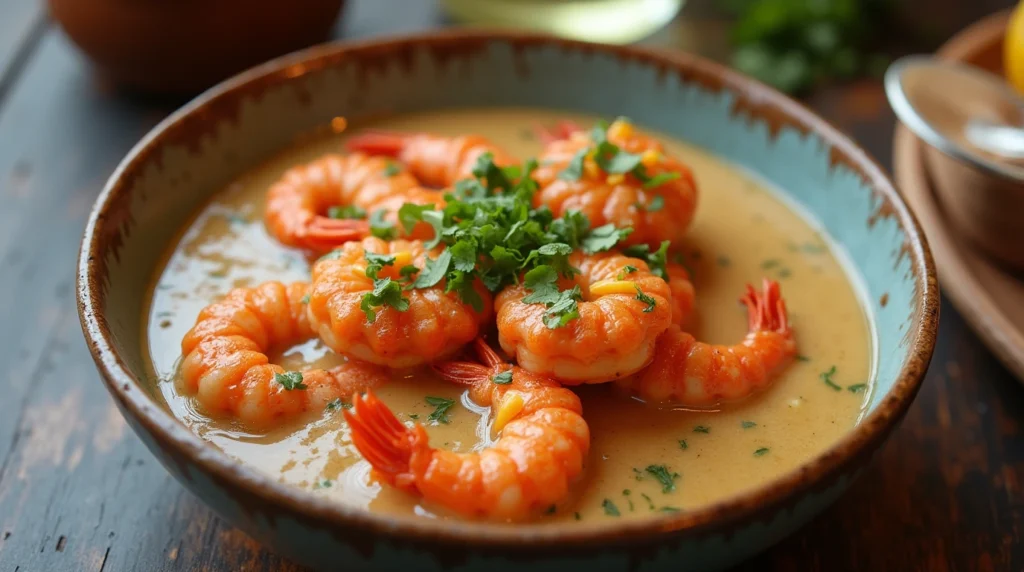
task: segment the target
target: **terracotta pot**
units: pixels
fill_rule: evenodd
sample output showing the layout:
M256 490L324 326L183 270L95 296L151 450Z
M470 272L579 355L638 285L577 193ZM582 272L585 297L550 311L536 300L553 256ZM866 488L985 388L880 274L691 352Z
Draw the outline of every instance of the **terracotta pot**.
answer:
M344 4L344 0L305 0L300 4L267 0L184 0L162 1L128 0L48 0L51 15L105 76L124 86L150 92L189 94L201 91L242 70L277 56L309 46L327 39Z

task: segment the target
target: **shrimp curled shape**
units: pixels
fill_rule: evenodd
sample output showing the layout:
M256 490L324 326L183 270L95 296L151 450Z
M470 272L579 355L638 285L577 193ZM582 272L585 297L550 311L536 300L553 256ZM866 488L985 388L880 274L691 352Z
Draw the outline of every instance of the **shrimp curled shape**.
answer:
M571 279L561 279L562 291L579 284L583 299L578 304L579 317L558 328L551 329L544 323L548 308L542 304L523 302L530 291L523 285L508 286L495 299L499 342L504 351L515 357L520 366L532 372L552 377L567 385L605 382L629 375L647 366L653 360L656 338L668 328L672 320L671 291L666 281L651 273L645 261L612 252L589 255L575 251L569 258L570 264L581 271Z
M497 166L511 166L515 161L510 155L486 138L476 135L449 137L423 133L405 133L390 131L374 131L370 130L354 136L347 141L347 148L353 151L393 157L403 164L422 184L433 187L449 187L459 180L470 177L481 156L489 153Z
M281 366L270 363L266 354L270 349L286 347L311 339L314 335L307 319L304 301L309 286L303 283L283 284L279 282L268 282L253 288L237 288L201 311L194 326L183 338L180 382L186 394L196 395L200 404L212 414L234 418L250 426L262 427L311 409L321 409L332 400L381 385L387 380L387 370L373 365L351 361L328 370L317 369L287 373Z
M349 155L329 154L309 163L291 168L268 189L263 220L270 234L286 245L307 250L317 254L326 252L348 241L359 240L371 235L370 224L365 218L340 219L327 216L331 207L357 207L368 214L383 210L383 219L400 232L404 229L397 224L398 210L404 203L433 204L440 208L444 206L443 193L422 188L417 180L404 169L385 158L355 153ZM421 223L405 234L409 238L430 238L434 232L429 225Z
M610 223L619 228L631 227L634 231L622 242L626 246L644 243L655 249L664 240L676 242L685 236L695 212L698 194L695 180L689 167L665 151L662 144L653 138L639 133L629 122L619 119L607 129L607 140L622 151L639 157L639 164L629 172L605 172L597 162L595 141L584 131L567 123L560 127L561 135L544 137L549 141L538 158L540 167L532 174L540 187L534 198L535 206L547 205L558 217L571 210L583 212L595 228ZM567 172L579 153L584 153L580 172L572 174ZM637 178L641 169L645 179Z
M363 297L375 290L375 280L367 274L367 253L394 257L394 264L384 267L379 274L380 279L401 280L400 271L409 265L424 270L428 254L437 259L440 248L427 252L422 242L401 240L387 241L371 237L358 242L350 242L314 264L308 307L309 319L314 331L329 348L346 356L394 368L413 367L449 356L476 337L480 328L492 315L492 299L490 293L477 281L472 285L481 302L480 310L463 301L457 292L444 292L444 280L431 287L403 289L401 294L409 303L404 311L388 305L376 307L372 322L363 309Z
M467 363L444 363L434 367L445 379L470 387L470 397L482 406L490 406L495 417L492 429L501 433L493 445L479 452L459 453L430 447L425 429L420 423L408 428L371 393L354 399L354 408L345 412L355 446L372 467L376 476L391 485L465 516L497 520L523 520L562 501L582 473L590 445L590 431L582 415L582 403L573 392L544 377L505 363L482 339L477 339L476 348L485 364ZM497 378L511 374L509 382L495 383Z
M618 382L622 387L643 400L656 403L701 407L714 406L726 401L739 400L767 387L796 354L797 346L788 322L786 307L777 282L766 279L760 294L750 285L741 300L747 307L749 332L741 343L730 346L713 345L700 342L677 326L673 326L658 338L654 362L636 376Z

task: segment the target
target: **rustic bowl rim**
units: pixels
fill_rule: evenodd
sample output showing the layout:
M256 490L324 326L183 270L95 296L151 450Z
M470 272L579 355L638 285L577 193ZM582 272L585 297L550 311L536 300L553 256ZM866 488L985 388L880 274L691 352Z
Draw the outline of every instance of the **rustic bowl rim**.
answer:
M781 508L822 481L832 482L861 465L885 439L905 413L919 389L933 353L938 325L939 293L934 264L922 229L879 164L847 136L798 102L753 79L692 54L667 52L633 45L607 45L554 37L546 34L501 30L453 29L357 41L330 42L279 57L217 84L163 120L136 144L117 167L102 190L89 217L80 250L77 271L77 302L83 331L100 374L124 414L143 427L170 454L183 457L207 473L269 505L342 528L356 526L380 536L431 542L459 542L490 549L593 550L599 541L604 546L643 542L672 535L713 533L725 526L727 530L755 519L767 521ZM637 61L686 77L695 76L735 95L750 108L769 109L783 114L786 126L820 136L829 145L832 164L848 164L880 200L879 213L896 217L906 237L903 252L910 260L916 290L913 326L907 334L910 351L892 387L877 406L835 445L797 468L760 487L701 508L598 527L539 524L518 525L449 520L442 524L425 519L381 514L333 502L305 490L279 482L239 462L193 433L142 389L146 383L132 374L118 353L102 312L107 267L102 248L105 225L117 224L118 217L109 215L121 196L129 192L132 177L160 150L169 130L189 116L200 113L221 98L258 91L264 86L288 81L300 67L303 74L354 59L418 48L467 51L494 41L514 46L549 46L608 55L627 61Z

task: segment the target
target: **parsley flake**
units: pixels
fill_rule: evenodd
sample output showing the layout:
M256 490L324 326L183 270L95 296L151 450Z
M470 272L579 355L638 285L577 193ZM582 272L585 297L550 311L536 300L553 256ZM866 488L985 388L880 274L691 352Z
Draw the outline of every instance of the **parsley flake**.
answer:
M650 465L646 467L645 471L653 476L662 486L662 493L668 493L674 491L676 487L675 484L675 480L679 478L680 474L671 472L665 465Z
M401 313L409 309L410 300L402 295L402 286L389 278L375 280L373 290L363 295L360 307L366 316L368 323L375 323L377 309L386 306L390 306Z
M752 428L757 426L757 422L747 421L742 421L740 426L744 429L747 429Z
M616 279L619 280L624 280L627 275L638 271L637 267L631 265L627 265L617 274Z
M643 183L643 189L652 189L672 180L680 178L681 174L677 172L663 172L655 175Z
M275 382L279 383L286 390L304 390L308 388L303 382L303 376L301 372L297 371L289 371L291 372L279 373L275 373L274 378Z
M396 162L389 161L383 170L383 174L387 177L392 177L400 173L402 169Z
M435 410L428 416L428 420L440 423L447 424L450 422L449 415L449 410L455 405L455 400L438 397L428 396L425 399L428 404L434 406Z
M636 299L648 305L641 311L644 313L649 313L653 312L656 307L656 301L653 297L646 294L641 290L639 286L634 283L634 286L637 292Z
M770 449L766 447L763 447L758 449L752 454L756 457L759 457L764 455L768 453Z
M681 439L679 440L678 441L679 445L682 450L687 450L688 448L688 444L686 440L685 439Z
M706 426L701 425L697 425L699 426L694 427L693 432L698 433L702 433L707 434L710 432L710 428Z
M377 210L372 213L369 220L370 226L370 231L373 236L385 240L393 240L397 234L394 225L383 219L386 214L386 210L382 208Z
M333 206L329 208L327 214L329 218L336 219L365 219L367 214L365 210L355 205L348 205L344 206Z
M582 178L584 167L584 161L589 149L584 148L575 153L564 170L559 173L558 178L570 181L577 181Z
M512 380L512 370L508 370L494 375L491 379L494 384L500 385L504 385L511 384Z
M344 401L340 398L336 398L327 403L325 410L330 411L335 411L339 409L350 409L354 406L351 403Z
M609 250L632 233L633 229L628 227L620 229L610 223L594 229L583 239L581 245L585 253L591 254Z
M832 379L836 373L837 369L834 364L827 372L824 372L819 375L820 379L829 387L836 391L839 391L843 388Z
M615 517L619 517L621 513L615 504L611 500L606 498L602 503L602 507L606 515Z
M865 391L868 386L864 383L859 384L849 385L846 389L852 393L861 393Z

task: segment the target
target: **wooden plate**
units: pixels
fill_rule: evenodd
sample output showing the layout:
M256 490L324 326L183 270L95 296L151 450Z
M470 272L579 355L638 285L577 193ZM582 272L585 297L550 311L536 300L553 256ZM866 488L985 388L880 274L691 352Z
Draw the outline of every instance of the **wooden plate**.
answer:
M992 351L1020 380L1024 381L1024 277L1015 276L1002 269L969 246L953 232L933 191L922 153L924 143L900 124L896 130L894 146L894 171L898 186L925 230L936 264L942 289ZM992 71L1002 73L1002 41L1009 14L1004 12L989 17L964 30L938 51L940 57L967 62Z

